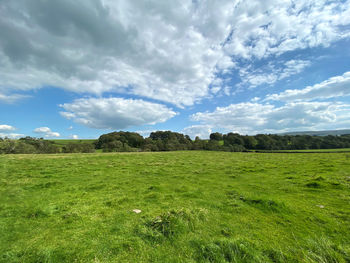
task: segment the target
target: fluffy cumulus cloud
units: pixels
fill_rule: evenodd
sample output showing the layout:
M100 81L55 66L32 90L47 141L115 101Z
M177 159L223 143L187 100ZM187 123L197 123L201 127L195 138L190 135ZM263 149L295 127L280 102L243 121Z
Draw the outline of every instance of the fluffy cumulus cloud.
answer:
M4 138L17 139L21 137L24 137L24 134L14 133L13 133L17 128L13 126L5 124L0 124L0 138Z
M350 96L350 72L346 72L341 76L336 76L317 84L313 86L309 86L303 89L287 90L279 94L273 94L267 96L266 100L294 101L306 100L325 99L343 96Z
M0 8L0 95L0 100L13 101L20 98L21 91L48 86L60 87L70 91L95 94L114 92L141 96L172 103L181 107L193 104L210 93L210 86L220 74L234 70L241 59L262 58L298 49L329 45L333 42L349 36L350 12L350 1L302 0L298 1L286 0L251 1L227 0L216 1L212 0L197 1L187 0L162 1L94 0L66 0L34 1L19 0L15 1L2 1ZM263 77L257 74L248 80L253 86L263 82L271 83L277 79L292 75L299 70L292 65L283 66L294 69L279 72L276 76ZM213 95L219 91L218 87L212 90ZM81 116L77 119L85 119Z
M187 127L182 130L183 133L188 135L193 139L195 139L197 136L202 139L208 139L210 134L212 133L212 126L208 125L194 125Z
M25 136L24 134L12 133L1 133L0 131L0 138L4 138L17 139Z
M163 122L175 116L177 114L173 110L161 104L148 102L138 99L108 98L91 98L87 99L78 99L71 103L67 103L60 106L67 111L61 112L61 115L69 119L73 119L76 122L91 128L104 129L123 129L132 126L138 126L148 124L150 125Z
M254 103L249 102L247 103L232 104L226 107L217 107L215 111L211 112L200 112L192 115L191 118L194 121L200 122L201 124L236 132L243 134L270 133L285 131L302 130L323 129L326 127L332 127L333 124L336 124L338 128L347 128L350 124L350 117L348 113L350 109L350 104L323 102L306 102L288 103L280 107L268 104Z
M2 124L0 124L0 132L5 132L12 131L16 130L16 128L10 125Z
M34 128L34 133L36 133L47 138L61 137L59 136L61 135L57 132L53 132L49 127L40 127L35 129Z
M208 3L198 6L188 0L170 1L117 1L81 0L75 1L61 0L29 2L24 0L1 3L0 12L0 29L3 36L0 41L1 80L0 87L21 90L36 88L46 85L56 86L78 92L102 93L109 91L129 93L166 101L179 105L190 105L207 94L208 86L213 79L217 64L221 63L219 67L231 67L230 59L225 56L220 48L220 43L227 36L230 13L226 11L232 9L232 4L224 3L218 8L207 9L215 3ZM18 82L18 75L21 75L21 83ZM208 9L212 13L206 14Z
M199 112L190 116L191 120L201 124L195 125L193 127L213 127L232 132L237 132L243 134L268 133L273 133L287 131L314 130L348 128L350 124L350 104L338 101L339 102L330 101L331 98L350 96L350 72L345 72L343 75L332 77L320 83L300 89L291 90L287 90L278 94L270 94L263 98L255 97L249 102L231 104L225 107L218 107L213 111ZM291 64L293 68L300 68L299 64L305 65L306 63L293 61ZM278 104L270 104L274 101L278 101ZM281 73L280 77L284 77ZM191 131L191 127L187 128Z

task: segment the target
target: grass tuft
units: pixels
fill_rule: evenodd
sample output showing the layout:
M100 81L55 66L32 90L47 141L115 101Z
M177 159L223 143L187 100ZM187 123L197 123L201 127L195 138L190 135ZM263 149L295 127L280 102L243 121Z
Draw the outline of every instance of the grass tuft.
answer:
M305 261L312 263L343 263L350 262L350 249L349 245L347 250L340 246L335 245L332 241L324 237L319 237L316 239L309 239L307 242L308 246L308 250L304 253Z
M252 243L246 240L228 240L226 239L210 242L200 240L196 240L191 242L191 246L195 249L194 257L197 262L237 262L241 263L262 262L268 262L267 257L260 252Z
M160 233L164 236L168 238L173 237L185 232L194 231L197 221L199 220L203 221L205 218L206 211L202 209L193 210L185 209L181 209L179 210L171 210L145 222L145 226L156 232Z

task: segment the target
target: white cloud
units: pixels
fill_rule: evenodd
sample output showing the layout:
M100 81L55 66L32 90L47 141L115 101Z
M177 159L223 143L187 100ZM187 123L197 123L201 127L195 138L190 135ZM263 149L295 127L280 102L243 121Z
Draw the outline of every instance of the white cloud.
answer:
M6 137L12 139L16 139L22 137L24 137L24 134L12 133L10 132L16 130L16 127L14 127L10 125L3 124L1 125L0 126L0 138L4 138Z
M0 93L0 102L11 104L17 101L23 99L31 97L27 95L15 94L8 95ZM1 76L1 72L0 74Z
M213 130L220 128L229 131L238 132L242 134L271 133L286 131L301 130L313 130L333 128L335 124L337 128L347 128L350 124L350 117L348 113L350 109L350 105L346 104L325 102L307 102L287 103L286 105L278 107L273 105L247 102L247 103L232 104L226 107L217 107L215 111L211 112L200 112L192 115L191 119L205 125L213 127Z
M338 102L321 102L318 100L350 95L350 72L346 72L341 76L336 76L313 86L298 90L287 90L279 94L268 95L264 98L255 97L249 102L234 104L224 107L218 107L212 112L199 112L190 116L191 120L210 127L214 130L219 129L236 132L243 134L268 133L272 133L288 131L313 130L334 129L348 128L350 124L350 104ZM298 71L309 63L294 60L286 63L291 69L282 71L279 78L284 78L283 74ZM280 107L267 102L271 100L276 100L284 102Z
M198 136L199 138L204 139L208 139L210 135L212 132L212 127L209 125L193 125L183 129L182 132L183 133L190 136L193 139Z
M153 1L144 2L136 1L107 1L101 2L92 0L82 1L55 0L47 2L28 3L21 1L3 3L0 9L0 29L3 36L0 42L0 58L1 64L0 87L9 87L14 90L24 90L38 88L44 85L57 86L76 92L86 92L98 94L111 91L139 95L173 103L179 106L190 105L208 93L208 85L212 82L217 67L229 68L233 66L231 59L225 56L219 46L228 32L229 7L233 5L227 1L219 7L207 9L215 3L205 3L198 6L186 0L170 1L165 2ZM22 77L18 83L18 75Z
M2 132L7 131L5 132L10 131L16 130L16 128L12 126L3 124L1 125L0 126L0 132Z
M305 68L311 65L311 61L307 60L290 60L286 62L285 63L285 68L283 68L278 79L280 80L291 76L299 73L303 71L304 69Z
M140 130L136 131L133 131L139 134L145 138L149 137L152 132L156 132L158 130Z
M341 76L332 77L318 84L301 89L287 90L279 94L274 94L266 96L266 100L294 101L304 101L324 99L337 97L344 96L350 96L350 71L345 73Z
M77 135L71 135L71 138L75 140L79 139L79 136Z
M242 1L223 0L218 2L212 0L200 1L178 0L171 1L85 0L71 1L67 0L33 1L19 0L15 1L3 1L0 8L0 90L2 101L13 101L20 98L19 92L49 86L54 86L80 93L101 94L105 92L114 92L142 96L172 103L178 106L188 106L209 95L209 86L220 72L225 73L237 67L237 61L241 58L261 58L293 50L319 46L328 46L333 42L349 36L349 1L302 0L298 1L274 0L262 1L258 0ZM274 76L258 76L250 80L254 86L264 82L270 83L274 81Z
M239 74L242 80L239 86L247 85L251 88L254 88L258 86L263 84L267 84L271 85L280 80L282 80L291 76L299 73L303 71L307 67L311 65L311 62L307 60L290 60L288 61L274 64L270 62L268 65L261 67L257 69L253 69L253 66L244 67L239 70Z
M62 116L73 120L78 123L92 128L103 129L122 129L133 126L139 126L147 124L153 125L154 124L164 122L176 115L176 113L171 109L161 104L148 102L138 99L138 100L118 98L91 98L87 99L78 99L70 103L66 103L60 106L66 110L65 112L61 112Z
M39 127L41 128L37 128L33 131L36 133L46 133L51 132L51 129L47 127Z
M211 88L211 92L214 94L218 93L221 89L221 87L219 86L215 86Z
M349 36L349 30L342 27L350 23L349 14L350 2L317 0L302 0L298 1L272 0L265 1L253 0L251 1L239 1L236 7L235 13L237 14L233 19L232 37L226 44L225 49L231 54L238 57L249 58L255 57L262 58L273 54L278 55L288 51L292 51L298 49L310 48L318 46L328 46L333 42Z
M70 112L60 112L60 114L64 117L68 119L72 119L75 118L75 114L74 114ZM70 130L72 126L71 125L68 129Z
M0 138L4 138L17 139L25 136L24 134L10 133L0 133Z
M60 137L60 134L57 132L55 132L51 131L51 129L47 127L41 127L34 129L34 132L43 136L47 138Z

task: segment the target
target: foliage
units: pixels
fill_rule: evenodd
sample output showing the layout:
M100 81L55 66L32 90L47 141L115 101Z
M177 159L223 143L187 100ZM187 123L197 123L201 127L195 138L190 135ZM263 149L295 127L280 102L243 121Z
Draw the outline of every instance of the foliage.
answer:
M6 138L0 141L0 153L11 154L26 153L24 154L35 153L58 153L60 152L60 148L49 141L41 138L40 139L34 138L27 136L29 137L22 138L18 140L6 139Z
M132 152L143 151L147 152L154 151L202 150L213 151L243 152L248 150L269 151L290 151L329 149L343 149L350 148L350 135L333 136L287 135L259 134L254 136L242 135L235 133L222 134L217 132L210 134L210 140L203 140L198 137L193 141L188 135L170 131L160 131L152 132L148 138L143 138L139 133L119 131L101 135L98 140L47 140L28 137L22 138L18 140L0 139L0 153L57 153L61 152L66 153L88 153L92 152L96 149L101 152Z
M219 141L223 140L223 135L221 133L215 132L216 133L211 133L210 136L210 140L214 140Z
M81 144L74 143L70 143L65 145L62 147L62 152L65 153L91 153L95 152L95 148L93 144L85 143L79 143Z
M96 149L102 149L103 151L110 152L115 152L132 151L132 149L139 148L144 144L144 140L142 136L137 133L131 132L125 132L121 131L119 132L114 132L102 135L99 138L95 143Z
M191 150L192 148L192 141L188 135L184 135L180 133L168 131L158 131L156 132L152 132L149 137L153 142L157 145L158 151L164 151L183 150Z

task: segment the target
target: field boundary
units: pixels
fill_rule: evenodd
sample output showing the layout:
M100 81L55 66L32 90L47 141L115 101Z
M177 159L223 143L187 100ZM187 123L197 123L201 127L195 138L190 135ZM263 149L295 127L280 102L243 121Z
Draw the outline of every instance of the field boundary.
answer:
M342 151L309 151L305 150L295 151L281 151L275 150L277 151L248 151L246 152L253 153L283 153L287 154L292 153L350 153L350 150Z

